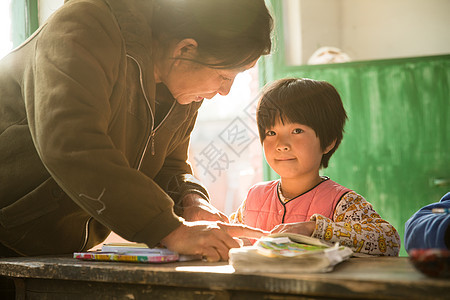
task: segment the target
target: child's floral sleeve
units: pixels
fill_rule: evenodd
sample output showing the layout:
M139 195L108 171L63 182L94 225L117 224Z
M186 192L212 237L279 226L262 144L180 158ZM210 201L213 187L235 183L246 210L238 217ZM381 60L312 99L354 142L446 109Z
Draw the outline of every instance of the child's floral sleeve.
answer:
M243 202L237 210L237 211L231 214L229 218L230 223L241 224L245 224L244 221L244 213L245 205L246 201L244 200Z
M382 219L378 213L373 209L372 205L361 196L354 192L349 192L343 196L336 208L332 220L319 214L314 214L310 220L316 222L316 227L312 236L321 239L332 242L337 242L352 249L354 252L375 255L398 256L401 243L399 235L395 228L386 221Z

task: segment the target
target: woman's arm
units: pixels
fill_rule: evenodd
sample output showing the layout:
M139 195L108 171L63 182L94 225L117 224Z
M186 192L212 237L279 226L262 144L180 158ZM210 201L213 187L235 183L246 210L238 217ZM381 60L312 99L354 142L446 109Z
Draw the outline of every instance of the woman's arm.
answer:
M131 168L123 149L119 145L122 139L120 130L113 130L115 121L120 128L125 120L126 106L123 95L126 91L126 70L132 68L132 64L125 68L127 63L124 40L119 27L107 6L102 2L70 2L53 15L40 33L36 43L33 64L28 68L24 90L29 124L35 147L48 171L57 183L74 202L98 221L128 240L146 243L150 246L154 246L165 236L179 226L181 222L173 212L173 202L159 187L155 182L138 170ZM136 76L135 85L140 84Z
M196 119L198 106L190 108L195 111L192 115L188 125L184 128L185 132L181 140L175 148L165 159L164 164L162 168L156 177L155 180L173 200L175 204L174 209L176 214L182 217L188 221L196 221L203 220L228 222L227 216L221 212L210 203L207 190L198 179L194 177L191 166L188 160L188 153L190 138Z

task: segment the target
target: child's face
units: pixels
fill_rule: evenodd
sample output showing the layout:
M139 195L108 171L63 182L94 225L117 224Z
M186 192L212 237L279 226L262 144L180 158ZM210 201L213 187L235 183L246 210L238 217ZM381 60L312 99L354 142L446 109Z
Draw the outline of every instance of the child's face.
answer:
M271 168L283 179L300 179L306 176L319 176L320 162L325 151L321 149L320 140L316 135L315 131L311 127L297 123L282 123L278 120L274 127L266 130L266 136L263 142L263 147L266 159Z

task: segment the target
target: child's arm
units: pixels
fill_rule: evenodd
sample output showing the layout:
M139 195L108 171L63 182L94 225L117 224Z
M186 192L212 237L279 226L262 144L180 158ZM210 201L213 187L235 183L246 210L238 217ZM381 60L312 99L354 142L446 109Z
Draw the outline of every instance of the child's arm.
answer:
M245 224L244 221L244 213L245 205L246 201L244 200L236 212L232 213L229 217L229 221L230 223L241 224Z
M232 213L229 217L229 219L230 223L235 224L244 224L245 226L244 217L244 212L246 201L245 199L235 213ZM241 242L241 246L250 246L257 240L255 239L251 239L244 237L239 237L239 238Z
M310 221L316 221L316 228L311 236L331 242L338 242L342 245L348 246L355 252L376 255L398 256L401 243L399 235L395 228L381 217L373 208L371 204L362 197L354 192L349 192L341 199L334 212L333 220L318 214L312 216Z

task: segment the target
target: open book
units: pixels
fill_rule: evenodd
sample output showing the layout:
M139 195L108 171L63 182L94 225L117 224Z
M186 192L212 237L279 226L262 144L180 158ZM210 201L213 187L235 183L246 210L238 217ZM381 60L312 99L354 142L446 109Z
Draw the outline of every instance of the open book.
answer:
M149 248L145 243L134 243L131 242L127 243L115 243L103 244L101 251L81 252L75 252L73 257L78 259L87 260L114 261L131 262L154 263L162 263L178 261L184 261L201 259L201 256L185 255L180 255L177 253L164 248Z
M314 238L302 235L290 233L280 233L260 238L254 245L240 248L231 249L229 253L229 262L237 272L257 272L280 273L302 273L325 272L332 271L335 265L349 258L353 253L350 248L337 244L333 244Z

